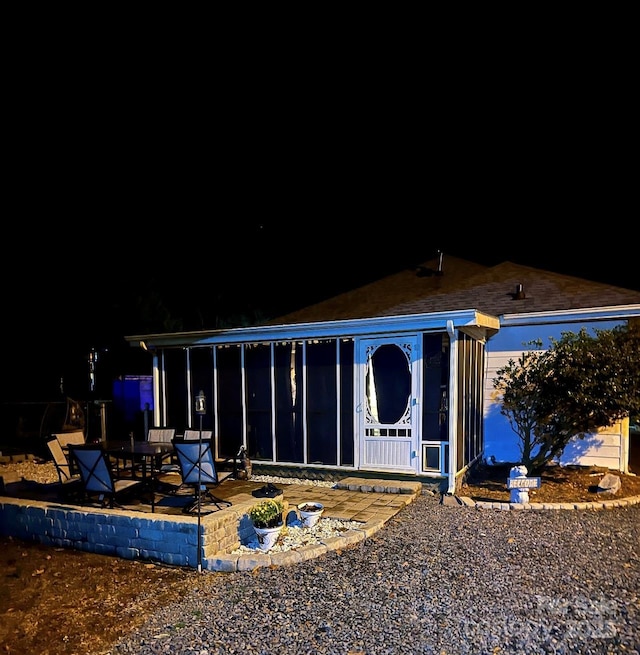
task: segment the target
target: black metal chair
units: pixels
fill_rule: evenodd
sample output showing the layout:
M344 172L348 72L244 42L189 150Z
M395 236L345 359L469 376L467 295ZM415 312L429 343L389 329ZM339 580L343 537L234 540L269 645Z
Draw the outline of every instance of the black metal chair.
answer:
M203 441L211 441L213 438L213 434L212 430L204 430L201 432L196 429L185 429L183 437L184 440L187 441L199 440L201 435Z
M152 442L161 442L169 444L172 443L175 437L176 429L174 428L160 427L153 427L148 430L146 438L147 441ZM168 454L163 460L162 465L165 472L172 470L177 470L177 466L175 464L175 459L173 454Z
M125 494L142 489L142 479L123 478L117 477L114 472L110 458L100 445L78 445L70 444L69 449L77 464L86 497L92 497L97 496L102 507L122 507L116 499ZM152 498L152 512L155 506Z
M217 487L225 480L231 476L232 472L217 473L211 440L202 441L178 439L173 440L174 450L178 460L182 481L180 486L193 486L194 500L182 510L186 513L201 512L203 504L214 504L218 510L225 506L232 506L231 502L220 498L214 495L211 490Z
M147 441L156 442L162 442L171 443L175 436L176 430L175 428L157 428L149 428L146 438Z

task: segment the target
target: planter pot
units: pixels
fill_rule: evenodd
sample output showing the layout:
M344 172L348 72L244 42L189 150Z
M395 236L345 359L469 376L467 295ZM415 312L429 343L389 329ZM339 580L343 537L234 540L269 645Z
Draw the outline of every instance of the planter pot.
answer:
M298 509L303 527L311 527L315 525L321 516L324 510L323 504L318 502L310 502L308 501L298 505Z
M259 528L254 526L254 530L257 536L259 549L263 551L268 551L274 546L277 541L283 526L283 524L272 528Z

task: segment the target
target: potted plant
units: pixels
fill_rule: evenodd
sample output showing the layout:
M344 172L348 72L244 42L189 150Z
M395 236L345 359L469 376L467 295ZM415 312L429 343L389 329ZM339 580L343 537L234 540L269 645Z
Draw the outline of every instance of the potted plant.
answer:
M252 523L258 539L258 543L261 550L268 550L275 544L284 525L283 517L284 507L282 500L277 499L267 498L252 506L249 510L248 515Z
M324 508L323 504L315 501L308 501L298 505L298 509L303 527L311 527L316 524L323 512Z

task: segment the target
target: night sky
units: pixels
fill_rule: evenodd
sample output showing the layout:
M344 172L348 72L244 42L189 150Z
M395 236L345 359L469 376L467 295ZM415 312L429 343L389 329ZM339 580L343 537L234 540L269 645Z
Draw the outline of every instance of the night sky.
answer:
M164 46L145 51L139 35L117 40L91 32L65 35L29 19L20 35L19 65L7 69L5 114L2 281L5 349L2 398L29 400L57 397L61 376L69 395L86 393L87 355L93 347L116 374L149 372L150 361L136 362L124 336L152 332L213 328L248 317L257 320L282 314L435 257L438 251L490 265L507 260L639 290L636 181L628 162L633 160L636 104L621 60L607 67L606 52L581 49L579 63L561 47L545 59L523 50L521 58L496 46L483 61L481 53L441 66L394 66L388 56L356 68L315 61L310 68L288 56L273 62L265 51L231 67L217 61L206 75Z

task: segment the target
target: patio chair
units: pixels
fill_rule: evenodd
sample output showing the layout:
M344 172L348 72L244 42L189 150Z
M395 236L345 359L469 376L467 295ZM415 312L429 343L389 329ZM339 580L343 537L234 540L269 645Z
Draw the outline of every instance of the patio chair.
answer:
M147 435L147 441L154 442L172 443L175 436L176 430L175 428L159 428L149 428ZM175 459L173 454L169 454L163 458L162 465L163 470L166 472L173 470L177 470Z
M72 444L80 445L85 443L85 436L83 431L78 430L74 431L59 433L52 433L52 437L56 438L63 450L67 450L69 445Z
M147 441L155 441L160 442L171 443L175 436L176 428L149 428L147 435Z
M70 444L70 453L77 463L86 497L96 496L102 507L123 507L116 500L126 493L136 491L142 488L143 481L139 479L117 477L113 469L110 458L100 445L78 445Z
M200 430L196 429L185 429L184 434L182 438L186 441L200 441ZM202 440L211 442L212 451L214 452L214 459L215 457L215 444L212 430L202 430ZM230 462L232 458L217 460L225 464ZM233 458L235 468L235 458Z
M57 472L63 495L68 496L78 491L82 481L80 475L76 470L72 470L71 464L67 456L64 452L57 438L53 438L46 442Z
M200 437L200 431L196 429L185 429L183 439L186 441L199 441ZM211 441L213 437L213 433L212 430L202 430L202 441Z
M83 430L73 430L73 431L54 433L51 436L57 440L65 456L70 467L70 474L77 474L78 472L75 465L75 461L69 455L69 444L76 444L81 445L85 443L85 436Z
M202 510L202 504L214 504L218 510L225 506L232 506L231 502L220 498L214 495L211 490L217 487L225 480L232 475L231 472L218 473L216 467L212 449L212 444L210 440L200 442L194 440L174 439L173 444L175 453L177 457L182 481L180 486L174 493L184 486L192 486L194 495L194 500L182 510L186 513L191 513Z
M162 467L162 473L179 473L179 467L175 450L169 458L165 458ZM186 441L199 441L200 437L200 430L186 429L182 438ZM213 435L211 430L202 430L202 441L212 441ZM175 435L171 435L171 442L173 442Z

